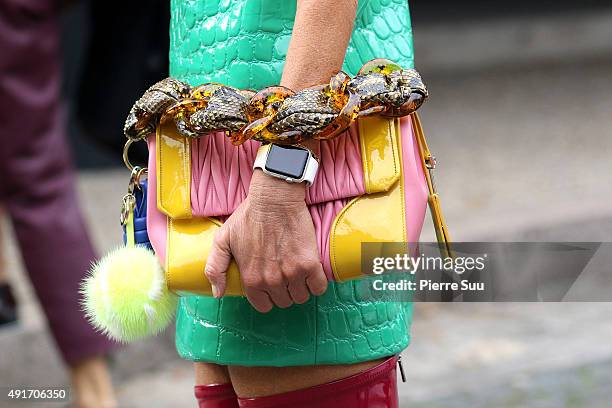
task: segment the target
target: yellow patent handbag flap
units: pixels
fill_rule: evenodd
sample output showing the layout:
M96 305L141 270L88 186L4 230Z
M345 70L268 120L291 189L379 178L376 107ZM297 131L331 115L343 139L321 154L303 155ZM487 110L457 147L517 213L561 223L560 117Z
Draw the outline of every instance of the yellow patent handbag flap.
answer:
M405 199L402 167L402 160L397 160L375 163L384 167L392 163L397 166L397 177L388 189L384 190L379 189L355 198L348 203L335 218L330 233L330 260L333 273L336 281L343 281L357 278L362 276L361 258L361 245L365 242L407 242L406 228ZM383 134L392 140L391 145L396 147L400 146L401 140L399 119L387 119L379 117L369 117L360 121L360 134L377 137ZM399 158L401 154L398 149L392 156ZM369 154L376 154L372 150Z
M189 139L179 134L174 123L170 121L157 126L156 134L157 194L157 206L160 211L169 217L175 219L191 218L192 214L191 205L191 145Z

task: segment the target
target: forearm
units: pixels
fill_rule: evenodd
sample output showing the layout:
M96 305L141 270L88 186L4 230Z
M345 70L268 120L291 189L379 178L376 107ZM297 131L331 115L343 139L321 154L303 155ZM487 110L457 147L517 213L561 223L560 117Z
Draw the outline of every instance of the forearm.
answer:
M289 46L281 81L281 85L285 86L295 91L311 86L327 83L342 67L348 45L352 31L357 9L357 0L298 0L293 32ZM318 153L318 142L314 140L308 140L303 144Z
M311 86L328 82L331 77L341 69L352 31L357 8L357 0L298 0L294 27L280 84L296 91Z

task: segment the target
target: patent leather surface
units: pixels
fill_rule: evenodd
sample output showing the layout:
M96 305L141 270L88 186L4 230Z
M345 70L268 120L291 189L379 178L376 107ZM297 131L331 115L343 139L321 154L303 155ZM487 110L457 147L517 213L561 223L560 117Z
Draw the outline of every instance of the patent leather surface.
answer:
M264 397L254 398L238 398L239 406L243 408L310 408L314 407L321 408L398 408L398 402L397 375L396 371L397 357L392 357L375 367L349 377L336 381L291 392Z
M166 279L170 288L179 294L183 291L190 293L197 293L211 295L212 291L210 283L203 273L208 255L216 232L220 226L220 222L210 218L193 218L191 219L169 219L167 248L166 253ZM243 292L240 281L240 275L236 262L232 261L227 272L227 279L226 296L242 296Z
M194 393L198 403L198 408L239 408L238 399L233 388L231 383L225 384L197 385L194 388Z
M400 137L399 120L391 120L379 117L371 117L359 121L360 133L367 134L372 146L363 150L364 169L368 169L366 180L368 194L355 198L345 206L335 219L330 232L330 262L337 281L344 281L357 278L362 275L360 254L362 242L407 242L404 194L403 190L404 186L399 149Z
M274 366L353 363L396 354L408 345L412 306L408 303L378 301L366 279L342 283L331 282L326 293L319 297L313 297L303 305L295 305L288 309L274 309L268 314L259 314L243 297L227 297L220 300L205 296L181 297L177 318L176 345L180 356L191 360L216 362L221 364L270 365ZM295 13L295 1L279 0L196 1L172 0L170 71L172 76L194 85L214 81L245 89L258 89L278 83L290 37ZM359 10L343 69L353 76L364 63L373 58L390 58L405 67L413 67L410 21L407 2L402 0L359 1ZM337 212L331 203L317 209L321 217L333 216Z
M168 130L164 132L157 132L156 154L158 166L157 171L157 205L158 209L168 216L181 219L186 218L191 218L192 214L190 193L190 184L184 181L191 179L190 152L190 143L185 137L177 137L177 132ZM175 129L174 123L166 123L165 129Z
M278 84L290 39L296 10L296 0L208 0L204 1L184 0L171 0L170 75L193 85L209 82L217 82L243 89L258 89ZM413 68L412 32L407 0L359 0L354 29L347 50L343 69L351 75L355 75L365 62L375 58L386 58L396 62L403 67Z

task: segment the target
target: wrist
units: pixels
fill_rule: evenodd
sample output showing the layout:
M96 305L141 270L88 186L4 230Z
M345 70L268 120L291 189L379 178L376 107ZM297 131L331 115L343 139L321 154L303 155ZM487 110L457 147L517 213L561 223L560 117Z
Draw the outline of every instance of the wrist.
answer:
M304 205L306 183L290 183L278 178L267 175L260 169L255 169L252 177L248 195L251 201L254 205L258 205L269 208L272 210L276 208L285 208L292 205Z

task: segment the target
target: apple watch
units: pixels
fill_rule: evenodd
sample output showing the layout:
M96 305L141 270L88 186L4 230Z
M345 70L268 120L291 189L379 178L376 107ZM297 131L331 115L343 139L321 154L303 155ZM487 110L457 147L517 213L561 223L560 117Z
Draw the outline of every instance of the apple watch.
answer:
M311 151L303 147L286 145L267 144L260 147L257 153L253 168L258 168L268 175L279 178L291 183L295 183L306 182L308 186L312 185L316 176L319 164L317 160Z

